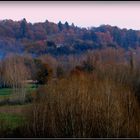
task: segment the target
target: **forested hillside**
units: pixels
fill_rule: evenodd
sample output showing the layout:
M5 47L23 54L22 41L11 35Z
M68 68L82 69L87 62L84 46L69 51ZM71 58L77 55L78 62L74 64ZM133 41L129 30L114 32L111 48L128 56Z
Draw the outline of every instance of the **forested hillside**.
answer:
M0 23L0 55L1 57L5 56L5 54L13 52L16 53L23 54L32 54L32 56L39 56L43 54L59 55L66 54L80 54L87 51L88 50L99 49L109 47L117 48L121 47L127 50L130 48L136 48L140 46L140 31L138 31L130 29L120 29L119 27L107 25L102 25L98 27L94 27L94 25L90 28L82 28L78 27L73 24L70 25L67 21L65 23L61 23L61 21L58 23L53 23L48 21L35 23L33 24L26 21L26 19L24 19L20 21L6 20L1 20Z

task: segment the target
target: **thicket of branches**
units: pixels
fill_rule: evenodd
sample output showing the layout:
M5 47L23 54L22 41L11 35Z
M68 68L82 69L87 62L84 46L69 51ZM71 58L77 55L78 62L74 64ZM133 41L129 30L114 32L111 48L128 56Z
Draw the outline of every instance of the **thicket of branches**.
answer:
M30 72L32 73L30 78L33 78L36 73L37 75L39 70L39 76L42 69L38 69L38 66L42 66L46 63L41 75L43 75L44 71L51 72L51 74L46 73L45 77L49 79L45 80L32 95L33 99L32 105L26 110L25 109L26 124L14 131L15 135L17 132L22 137L78 137L82 138L87 137L89 138L94 137L140 137L140 82L139 51L135 54L133 51L127 52L121 49L108 48L89 52L84 55L78 56L74 55L55 58L51 56L41 56L38 60L34 60L28 57L28 66L26 62L26 68L29 68Z

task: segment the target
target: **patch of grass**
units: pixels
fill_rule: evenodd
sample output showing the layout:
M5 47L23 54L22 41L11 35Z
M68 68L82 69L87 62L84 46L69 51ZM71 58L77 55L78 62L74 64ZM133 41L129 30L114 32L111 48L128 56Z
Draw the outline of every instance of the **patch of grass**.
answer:
M33 88L31 89L36 89L36 85L34 84L27 84L27 86L26 87L30 89Z
M0 91L0 105L4 105L9 104L13 105L14 104L19 104L21 103L20 98L21 100L21 93L20 95L21 89L18 89L18 90L16 93L14 89L10 88L1 88ZM37 88L35 84L27 84L24 90L25 92L25 101L26 103L29 102L27 103L31 102L32 98L32 92L34 92Z
M0 89L0 96L6 96L10 95L13 91L13 89L11 88L4 88Z
M28 93L29 93L36 90L37 88L35 84L27 84L26 88Z
M12 88L1 88L0 91L0 98L3 97L7 97L11 96L12 93L14 93ZM31 93L31 92L36 90L36 85L34 84L27 84L26 87L27 93Z
M3 125L0 126L3 127L5 129L10 128L8 129L12 130L22 125L23 123L24 125L25 119L22 115L21 115L6 113L0 113L0 121Z
M23 105L6 105L0 106L0 113L2 113L15 114L24 115L23 110L25 110L31 106L33 104L25 104Z

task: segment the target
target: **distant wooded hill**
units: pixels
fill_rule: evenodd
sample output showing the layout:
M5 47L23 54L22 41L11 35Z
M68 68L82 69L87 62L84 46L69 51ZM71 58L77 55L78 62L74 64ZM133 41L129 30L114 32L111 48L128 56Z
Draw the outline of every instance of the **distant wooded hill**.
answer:
M28 53L33 55L34 56L39 56L43 54L61 55L64 54L79 54L84 52L88 50L99 49L107 47L111 47L116 48L121 47L127 50L127 49L132 48L136 48L140 46L140 31L133 30L121 29L115 26L106 25L102 25L98 27L92 27L88 29L86 28L82 28L78 27L73 24L71 26L67 21L63 24L60 22L56 24L48 21L35 23L33 24L28 22L24 19L20 21L6 20L1 20L0 23L0 55L1 57L10 52L23 54L21 53Z

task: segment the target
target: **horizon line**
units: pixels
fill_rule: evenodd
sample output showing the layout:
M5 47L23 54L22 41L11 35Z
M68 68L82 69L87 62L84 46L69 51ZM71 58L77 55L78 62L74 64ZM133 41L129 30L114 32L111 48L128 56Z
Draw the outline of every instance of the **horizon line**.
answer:
M126 30L124 29L128 30L131 30L140 31L140 29L136 29L125 27L121 27L117 25L105 24L104 23L100 24L97 26L91 25L93 26L83 26L77 25L73 22L72 21L70 25L69 23L70 27L72 24L73 23L75 27L82 28L90 29L93 28L97 28L103 26L107 26L116 27L122 30ZM47 21L51 23L57 24L59 24L53 21L51 21L47 19L43 21L36 21L34 22L27 20L28 19L24 17L24 18L19 19L15 20L10 18L8 19L9 18L1 19L0 18L0 22L6 20L12 20L14 22L19 22L25 19L27 23L29 23L33 25L33 24L40 23L45 23ZM62 22L61 20L59 21L63 24L65 24L65 22L67 22L70 23L67 21Z

